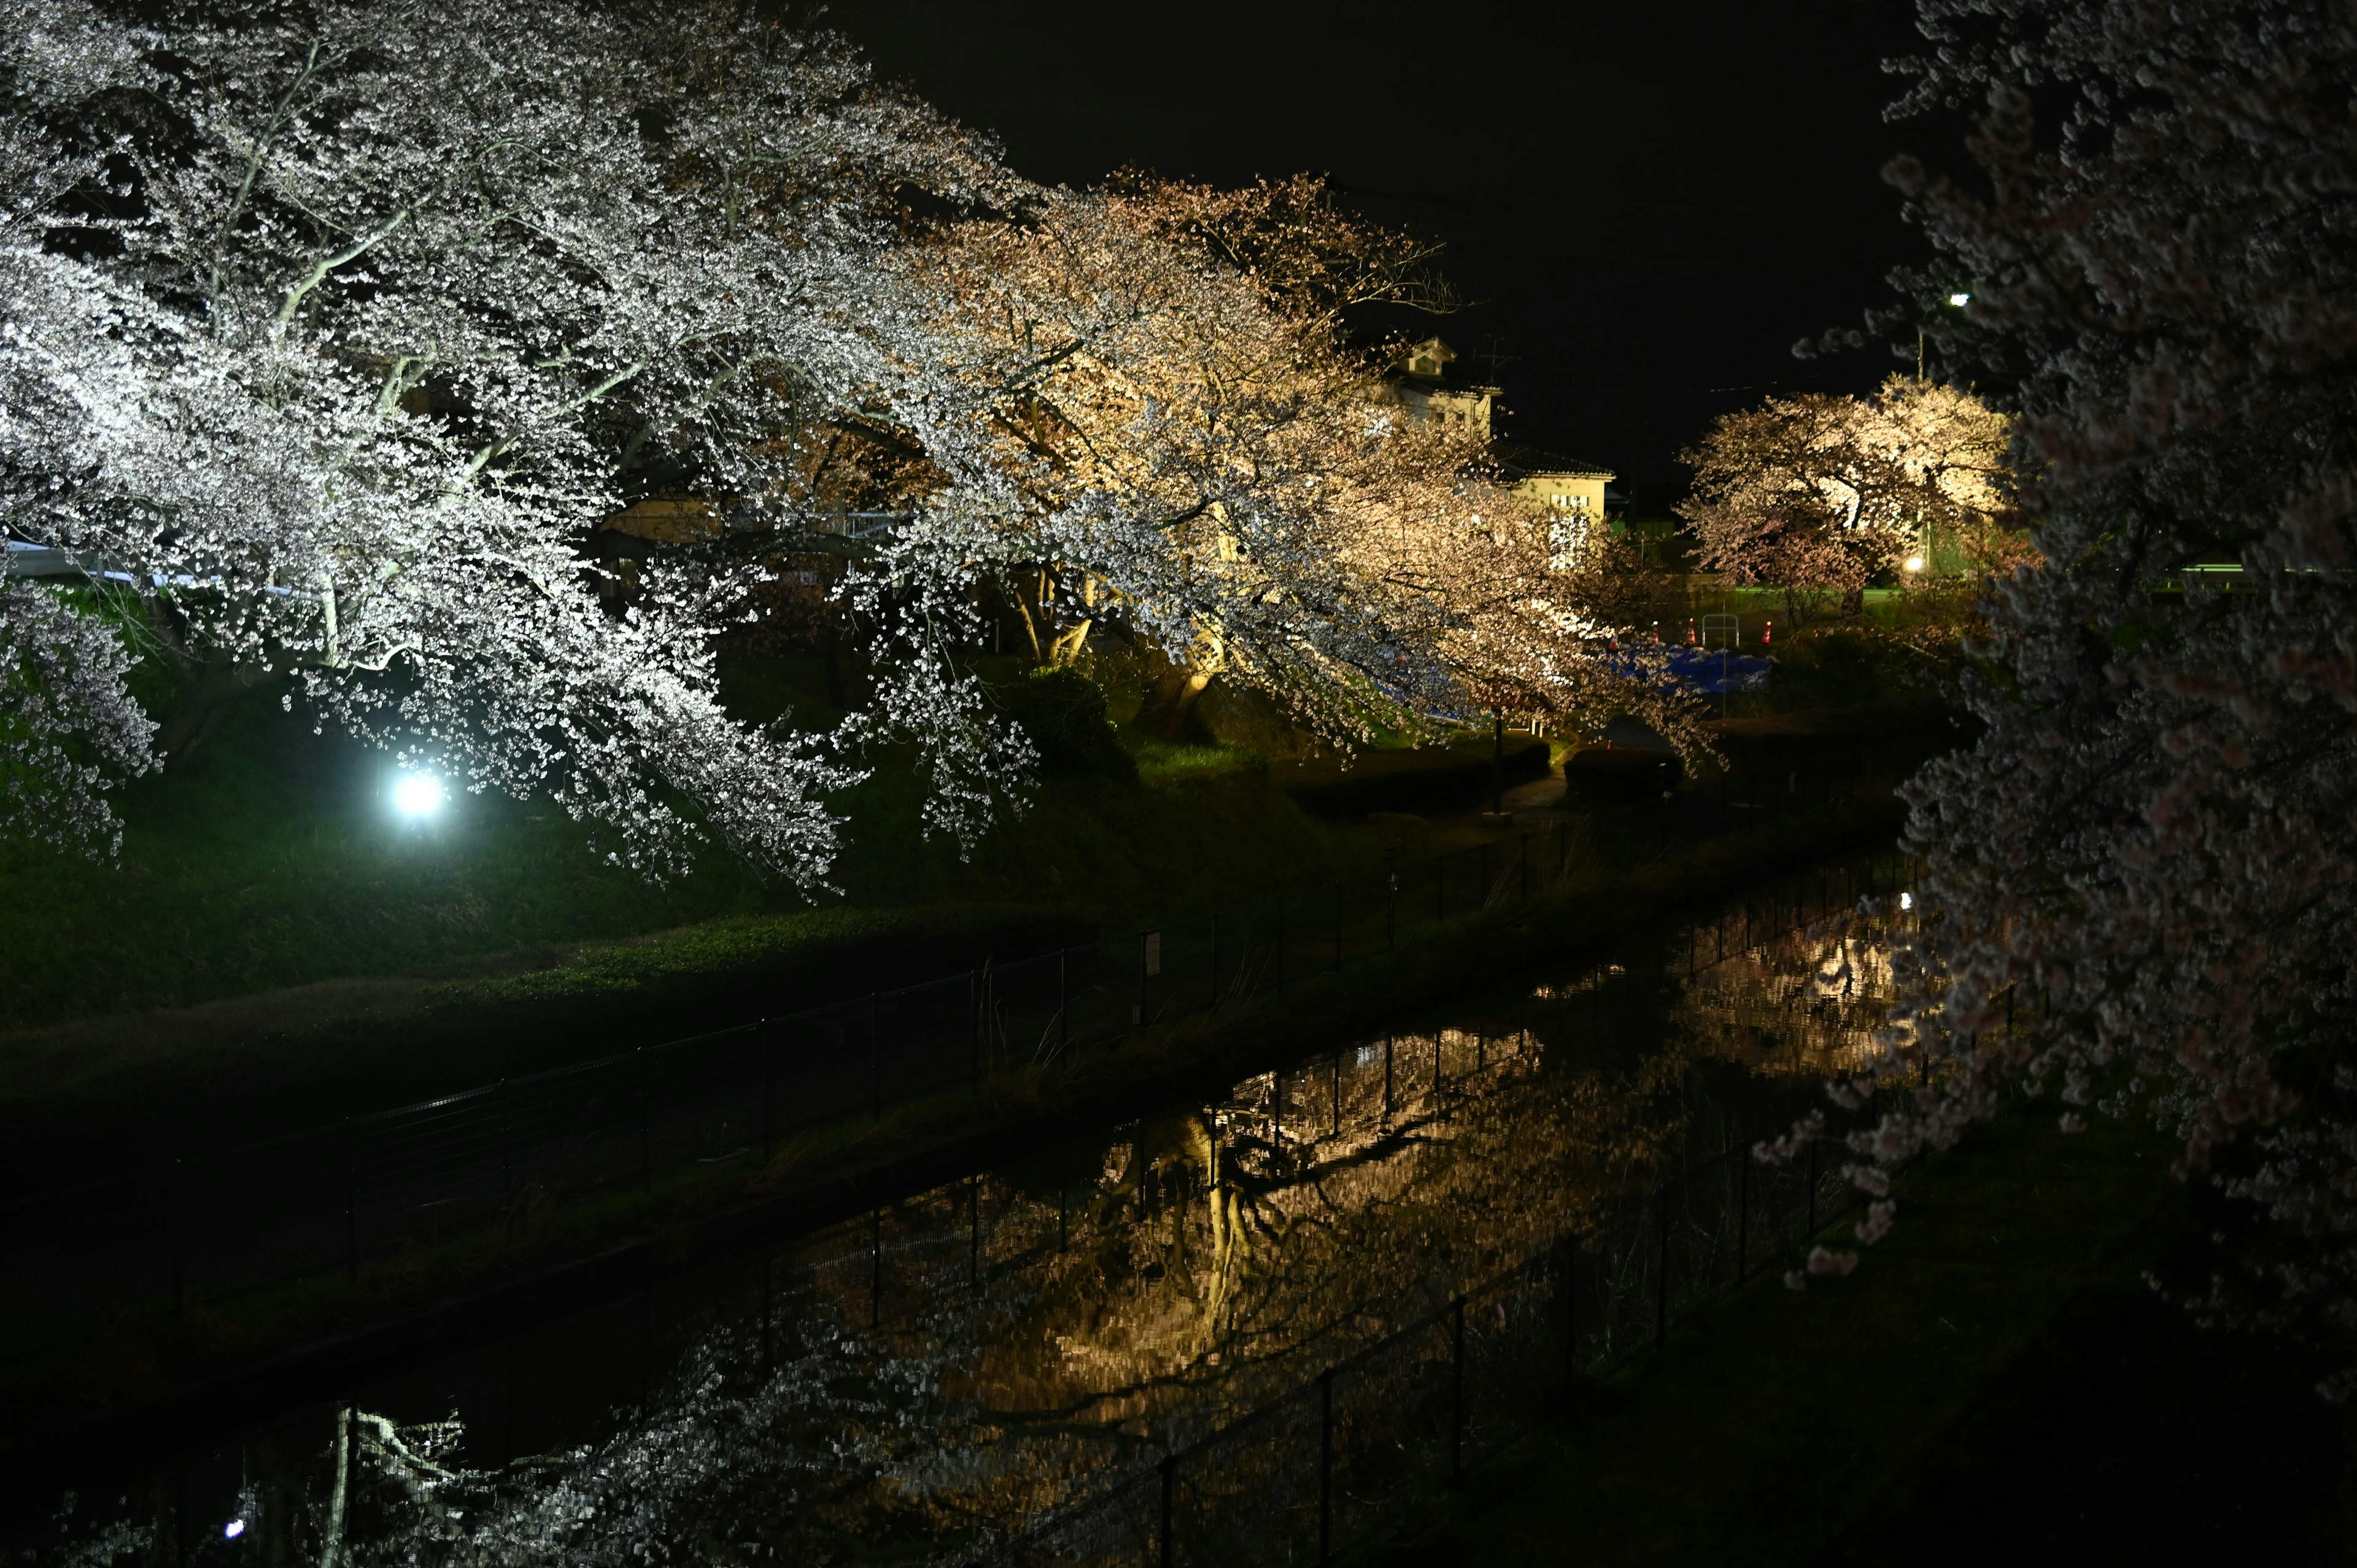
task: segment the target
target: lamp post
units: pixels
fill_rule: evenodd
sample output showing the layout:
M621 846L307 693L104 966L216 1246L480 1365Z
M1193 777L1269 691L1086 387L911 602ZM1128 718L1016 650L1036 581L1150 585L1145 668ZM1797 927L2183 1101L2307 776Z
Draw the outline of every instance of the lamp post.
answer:
M1925 343L1924 333L1919 324L1918 339L1918 383L1921 383L1926 380L1925 368ZM1972 295L1967 292L1953 292L1947 295L1946 304L1953 308L1961 309L1969 304Z

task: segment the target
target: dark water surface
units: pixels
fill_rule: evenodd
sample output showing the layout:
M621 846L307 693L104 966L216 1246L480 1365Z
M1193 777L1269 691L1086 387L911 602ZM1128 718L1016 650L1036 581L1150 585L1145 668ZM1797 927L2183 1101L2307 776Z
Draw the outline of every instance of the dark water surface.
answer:
M1887 992L1886 931L1869 921L1837 938L1794 925L1829 884L1813 873L1806 885L1764 889L1699 924L1633 938L1615 959L1401 1020L1395 1032L1319 1051L1226 1091L1031 1148L872 1213L664 1279L628 1299L590 1301L518 1337L472 1345L376 1375L338 1402L243 1425L157 1433L152 1457L81 1463L65 1486L12 1488L0 1539L16 1560L46 1564L961 1562L1042 1516L1141 1470L1613 1208L1661 1171L1781 1129L1826 1073L1863 1055Z

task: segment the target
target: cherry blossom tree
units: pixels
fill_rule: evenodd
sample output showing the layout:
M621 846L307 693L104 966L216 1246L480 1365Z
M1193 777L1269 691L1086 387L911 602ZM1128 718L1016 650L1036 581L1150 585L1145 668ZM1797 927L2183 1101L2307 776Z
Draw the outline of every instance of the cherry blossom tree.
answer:
M1298 181L1225 193L1131 177L1098 193L1053 193L1026 216L965 224L910 258L914 274L958 335L950 357L967 396L923 435L938 478L873 573L864 603L879 610L882 587L921 596L929 627L964 626L983 578L1019 604L1042 654L1075 650L1094 634L1145 650L1157 673L1151 709L1171 722L1214 676L1258 689L1336 745L1360 740L1378 723L1416 724L1509 686L1523 707L1591 716L1601 703L1644 706L1684 734L1674 704L1604 669L1593 655L1607 628L1584 613L1551 564L1543 519L1484 476L1485 452L1468 428L1411 419L1342 334L1343 311L1372 300L1423 299L1416 247L1338 215L1319 186Z
M1342 338L1342 313L1372 299L1431 303L1421 246L1348 220L1312 181L1221 192L1130 178L1095 195L1041 191L1006 174L989 146L874 81L840 44L699 3L641 16L562 0L427 8L393 0L271 0L116 11L71 0L16 0L5 44L8 314L0 492L10 536L70 553L95 575L102 624L24 589L7 598L24 831L49 822L102 844L105 783L150 761L197 758L232 703L259 686L480 789L548 790L638 869L666 875L707 834L759 870L808 886L824 879L842 827L826 801L888 746L912 749L929 779L928 824L968 840L1023 789L1030 752L958 655L974 640L977 589L1030 577L1065 650L1105 626L1160 659L1184 690L1217 670L1273 693L1319 732L1347 742L1383 715L1419 721L1508 685L1539 706L1581 709L1614 688L1587 650L1596 631L1462 432L1404 419ZM846 495L910 515L843 586L871 676L836 734L740 725L717 703L714 639L749 613L764 555L808 541ZM621 506L652 499L703 518L705 536L605 571L590 537ZM147 736L103 627L178 673L180 698Z
M2152 1115L2183 1143L2185 1168L2240 1204L2235 1243L2195 1300L2213 1315L2348 1326L2357 1318L2357 1065L2347 1019L2357 976L2349 933L2357 898L2357 579L2350 575L2357 475L2357 261L2341 238L2357 220L2357 31L2345 9L2302 0L2202 0L2165 7L2124 1L1922 0L1928 53L1902 110L1964 109L1976 116L1974 177L1948 178L1908 160L1891 171L1943 254L1938 274L1910 280L1949 355L2019 388L2011 457L2042 563L2013 573L1987 598L1986 680L1966 694L1987 730L1977 745L1933 763L1910 787L1910 843L1928 858L1909 1005L1883 1068L1844 1091L1880 1099L1880 1121L1857 1142L1875 1182L1904 1154L1945 1143L2017 1090L2059 1090L2067 1130L2089 1105ZM2204 561L2240 567L2230 586L2178 585L2177 567ZM1963 313L1930 308L1952 278L1971 282Z
M1911 561L1910 580L1937 566L1932 540L1943 535L1970 566L1985 569L2012 564L2018 552L1997 520L2009 509L2003 460L2007 421L1968 392L1894 377L1870 400L1818 392L1768 400L1761 408L1723 416L1696 448L1682 456L1697 472L1692 497L1678 508L1696 537L1701 563L1743 582L1778 585L1796 620L1835 600L1846 613L1857 614L1868 582Z
M987 149L919 105L877 90L841 46L692 5L641 22L561 3L425 7L380 1L110 12L46 0L16 5L7 34L9 269L8 411L0 436L8 532L102 564L137 603L136 630L180 672L183 696L155 738L167 760L197 753L237 693L292 677L325 716L428 759L478 789L539 789L609 831L618 858L659 874L706 831L761 870L804 883L824 876L837 826L822 798L855 775L812 741L731 723L716 700L710 639L738 607L742 574L648 568L622 614L606 613L579 548L595 523L632 494L685 486L754 513L791 504L772 453L779 427L872 402L924 335L884 295L910 194L966 200L1002 177ZM129 714L109 664L52 649L15 667L59 714ZM93 821L94 765L49 765L47 791ZM10 643L92 634L51 612L12 612ZM108 693L60 690L38 672L70 663ZM115 723L115 760L137 761Z

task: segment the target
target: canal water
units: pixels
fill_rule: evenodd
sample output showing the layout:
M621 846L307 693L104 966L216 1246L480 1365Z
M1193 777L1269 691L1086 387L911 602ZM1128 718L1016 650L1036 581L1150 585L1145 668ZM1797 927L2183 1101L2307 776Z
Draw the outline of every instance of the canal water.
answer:
M42 1565L968 1562L1039 1520L1138 1475L1572 1230L1599 1224L1667 1172L1782 1130L1829 1074L1863 1059L1888 996L1889 928L1881 918L1826 921L1835 875L1814 871L1678 927L1634 934L1611 956L1399 1020L1394 1031L1321 1048L1201 1099L1031 1147L856 1218L676 1273L630 1297L590 1301L518 1337L463 1346L382 1372L339 1402L250 1423L164 1434L137 1460L89 1459L64 1483L9 1492L0 1549Z

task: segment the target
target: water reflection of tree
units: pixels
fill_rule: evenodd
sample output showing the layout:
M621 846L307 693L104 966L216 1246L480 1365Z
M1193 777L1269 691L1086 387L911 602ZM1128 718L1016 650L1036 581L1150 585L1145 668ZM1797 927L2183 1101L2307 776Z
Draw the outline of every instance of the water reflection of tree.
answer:
M803 1246L781 1292L695 1343L663 1391L604 1441L490 1470L457 1464L455 1423L405 1429L362 1412L344 1412L327 1462L264 1477L251 1507L294 1557L339 1565L832 1560L848 1539L881 1561L950 1555L1258 1404L1568 1228L1592 1224L1657 1166L1738 1140L1746 1093L1822 1075L1867 1046L1888 976L1875 932L1782 940L1705 967L1668 961L1539 989L1498 1017L1369 1045L1285 1073L1249 1079L1212 1104L1140 1120L1110 1143L984 1183L953 1185L903 1205L893 1224L888 1313L884 1223L846 1225ZM1615 1040L1641 1015L1656 1048L1627 1058ZM86 1563L154 1547L135 1530Z
M1885 1021L1891 980L1889 934L1878 923L1851 918L1789 934L1713 964L1684 987L1671 1017L1672 1031L1685 1050L1738 1063L1755 1075L1814 1083L1856 1073L1876 1049L1873 1036Z

